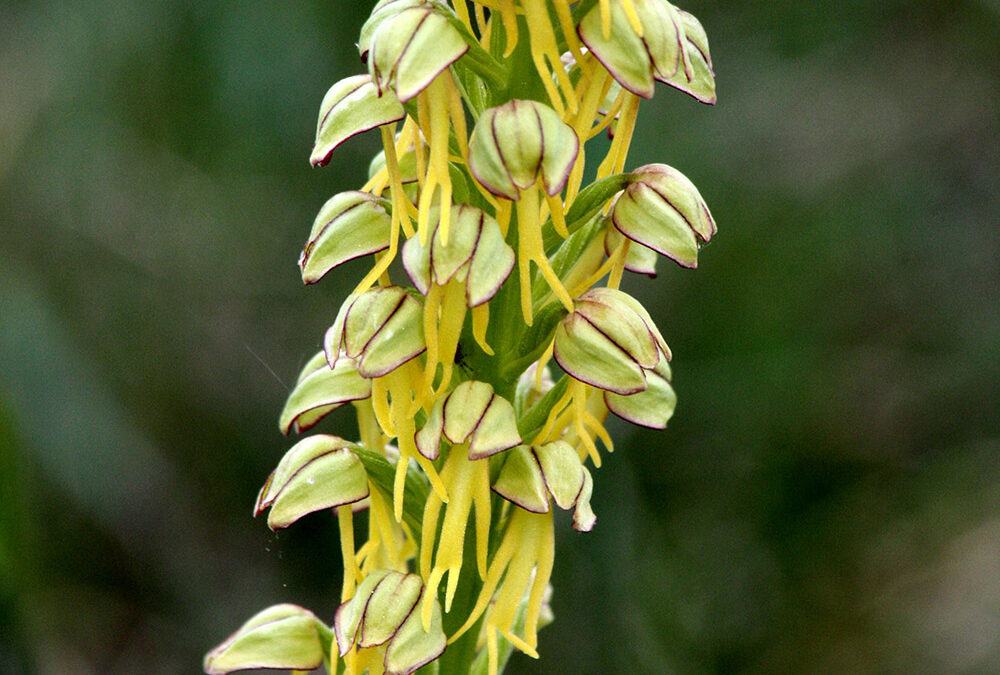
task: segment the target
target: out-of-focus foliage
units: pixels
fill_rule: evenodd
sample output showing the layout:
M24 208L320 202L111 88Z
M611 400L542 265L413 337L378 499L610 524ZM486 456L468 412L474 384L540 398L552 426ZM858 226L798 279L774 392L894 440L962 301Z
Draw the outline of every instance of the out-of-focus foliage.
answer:
M711 34L720 103L709 109L664 89L643 107L629 168L664 160L695 181L723 231L693 277L660 263L664 284L628 279L681 360L674 374L678 411L664 433L618 425L593 504L599 521L585 542L563 523L551 625L540 663L517 659L510 672L531 673L560 662L560 672L677 673L788 672L992 672L1000 669L1000 275L1000 38L1000 11L995 2L852 2L834 4L790 2L697 3L689 6ZM257 488L290 444L278 432L277 415L300 367L312 354L361 267L337 273L320 288L303 288L295 263L316 212L331 194L360 186L378 139L351 139L339 150L334 171L312 172L308 164L318 100L334 81L359 70L354 40L369 8L334 0L119 3L108 0L6 3L0 28L0 527L0 673L195 672L206 649L262 605L294 601L332 617L340 581L335 526L321 513L276 536L250 517ZM351 436L348 416L337 411L319 427Z

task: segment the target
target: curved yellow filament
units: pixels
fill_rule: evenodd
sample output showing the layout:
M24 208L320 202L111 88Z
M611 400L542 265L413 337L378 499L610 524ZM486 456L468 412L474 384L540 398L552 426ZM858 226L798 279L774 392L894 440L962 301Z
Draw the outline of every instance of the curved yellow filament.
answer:
M487 342L486 336L489 323L489 307L488 303L484 303L471 309L473 337L482 350L488 355L493 356L494 352Z
M429 214L434 201L435 194L440 188L439 203L439 226L443 243L447 244L449 231L452 188L448 168L448 143L450 127L449 122L450 118L449 107L450 93L446 81L451 79L450 71L443 71L418 97L421 129L427 137L430 148L427 171L419 199L417 231L420 237L421 244L426 245L429 229Z

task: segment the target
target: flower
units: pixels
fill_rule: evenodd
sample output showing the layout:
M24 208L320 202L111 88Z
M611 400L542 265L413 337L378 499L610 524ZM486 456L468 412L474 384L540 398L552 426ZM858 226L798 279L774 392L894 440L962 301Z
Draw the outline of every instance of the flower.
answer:
M400 102L405 103L425 89L435 77L469 50L469 45L447 19L453 12L443 3L424 0L380 0L362 28L358 47L363 59L367 62L371 77L379 91L391 86Z
M339 655L347 660L349 669L353 672L360 673L381 656L381 666L387 675L408 675L438 657L446 648L446 639L442 629L440 606L434 600L432 618L428 627L423 627L415 609L425 588L419 576L391 570L377 570L367 576L351 599L338 607L333 621Z
M705 31L693 16L678 9L666 0L626 0L610 4L610 29L608 25L607 0L603 0L583 17L578 28L580 38L620 84L629 91L644 98L652 98L655 80L669 84L705 103L716 103L715 84Z
M693 183L677 170L662 164L651 164L640 167L630 174L628 186L616 201L612 210L612 219L616 229L630 239L670 258L683 267L696 268L699 242L707 242L718 230L707 206Z
M437 401L415 439L419 451L426 459L438 459L442 438L451 444L441 476L450 496L434 557L438 522L444 503L437 495L429 495L424 511L420 552L420 570L433 597L444 574L449 574L444 611L449 611L456 591L462 566L466 527L473 505L475 510L477 564L481 578L486 576L487 548L491 518L489 466L487 458L515 446L521 442L512 405L505 399L495 394L492 386L484 382L467 381L458 385L448 396ZM424 604L424 624L429 620L430 605Z
M628 395L647 390L647 372L655 369L662 359L670 359L670 351L651 318L638 302L624 292L609 288L593 288L576 299L576 309L564 318L557 327L554 338L553 355L558 364L575 379L595 387L621 395Z
M427 297L424 307L424 331L427 344L427 364L425 372L428 382L433 382L439 364L443 366L443 374L437 392L445 391L450 384L453 364L467 308L472 308L473 336L486 354L493 354L485 339L489 316L487 303L497 292L509 275L515 263L515 252L505 242L497 221L478 208L468 205L459 205L453 211L452 235L449 242L444 241L436 211L431 214L432 225L430 238L426 245L417 237L410 238L403 247L402 255L404 268L417 289Z
M340 356L334 368L329 367L325 352L320 351L311 358L303 368L295 385L290 393L279 419L279 427L286 436L293 429L298 433L309 429L329 413L345 403L369 398L371 394L371 380L362 377L358 372L356 363L352 358Z
M578 154L580 142L573 128L564 123L553 109L537 101L515 99L501 106L486 110L479 118L469 144L469 169L479 182L493 194L516 202L518 230L518 263L522 310L526 322L531 326L533 314L530 263L535 262L554 293L568 310L572 310L572 301L552 268L543 248L538 183L542 184L546 205L551 215L553 226L564 236L568 236L564 220L564 206L558 195L565 186Z
M308 284L315 283L332 269L349 260L390 248L390 241L392 220L381 200L369 193L360 191L350 191L337 194L324 204L314 222L311 233L298 262L304 282Z

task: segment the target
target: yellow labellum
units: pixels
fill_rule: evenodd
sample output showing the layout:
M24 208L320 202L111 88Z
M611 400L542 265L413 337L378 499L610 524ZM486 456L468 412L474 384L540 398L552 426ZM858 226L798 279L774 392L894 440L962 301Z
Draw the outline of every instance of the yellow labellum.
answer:
M353 515L350 505L345 505L340 508L336 509L340 533L341 549L344 571L341 598L342 604L354 596L359 575L359 571L356 557L353 524Z
M426 579L427 591L422 609L422 619L426 630L429 626L438 585L446 572L448 576L445 600L445 612L450 611L458 583L463 560L464 542L469 515L474 506L475 516L477 567L481 578L485 578L487 569L487 548L491 516L490 503L489 461L469 460L467 444L452 446L441 475L448 485L451 499L446 509L433 567L431 563L438 522L443 504L436 494L429 495L425 508L422 527L420 566L421 575Z
M513 508L503 541L495 554L476 604L464 625L448 641L454 642L478 621L479 617L489 608L484 624L489 652L490 674L495 675L497 671L497 632L502 635L519 649L533 658L537 658L537 626L545 589L551 575L554 558L554 533L552 513L534 514L519 508ZM523 595L530 586L527 604L524 637L513 634L512 629ZM502 579L503 585L490 608L490 603Z
M568 311L573 311L573 301L552 268L544 252L539 221L539 188L537 184L523 191L520 200L516 202L518 222L518 265L521 288L521 298L522 312L526 323L530 326L533 321L530 262L534 261L552 290Z
M390 408L392 420L396 433L400 456L396 468L393 493L394 515L397 522L402 520L404 491L407 465L410 459L415 459L427 475L435 494L444 502L448 501L447 491L433 464L419 453L414 442L415 428L413 416L410 412L414 397L414 391L422 393L424 386L422 372L412 359L381 378L376 378L375 382L382 379L386 380L388 391L391 398ZM373 381L373 402L376 387Z
M448 170L448 141L450 125L449 101L450 93L446 81L452 84L450 71L446 71L433 80L429 86L418 96L421 128L428 139L430 150L427 169L420 196L418 208L418 225L417 230L422 244L426 245L429 228L428 219L435 195L439 191L439 225L443 242L447 244L449 230L452 187Z
M545 0L526 0L524 7L527 23L531 34L532 48L532 60L553 107L560 116L565 118L567 111L572 115L577 109L577 102L573 95L573 87L562 63ZM557 87L553 81L553 74L560 87Z

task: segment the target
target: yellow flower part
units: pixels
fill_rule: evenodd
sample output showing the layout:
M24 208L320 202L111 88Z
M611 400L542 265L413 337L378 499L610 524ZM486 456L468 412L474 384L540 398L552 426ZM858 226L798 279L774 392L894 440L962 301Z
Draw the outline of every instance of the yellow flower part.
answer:
M489 465L488 459L469 460L467 445L458 445L451 448L441 475L451 498L447 506L436 550L434 545L443 503L436 494L429 495L424 512L420 550L420 572L429 590L423 605L423 622L428 626L439 583L447 572L448 576L445 599L445 612L450 611L459 580L462 566L466 527L471 511L475 507L475 527L477 562L480 577L486 577L487 549L491 516Z
M531 513L515 506L511 511L505 535L490 564L485 583L470 616L460 629L448 639L454 642L473 626L486 611L486 616L483 627L489 655L489 674L494 675L498 672L498 636L504 637L525 654L537 659L537 636L538 622L546 586L550 580L554 559L554 533L552 512L542 513ZM526 594L527 598L524 636L513 634L513 624Z

